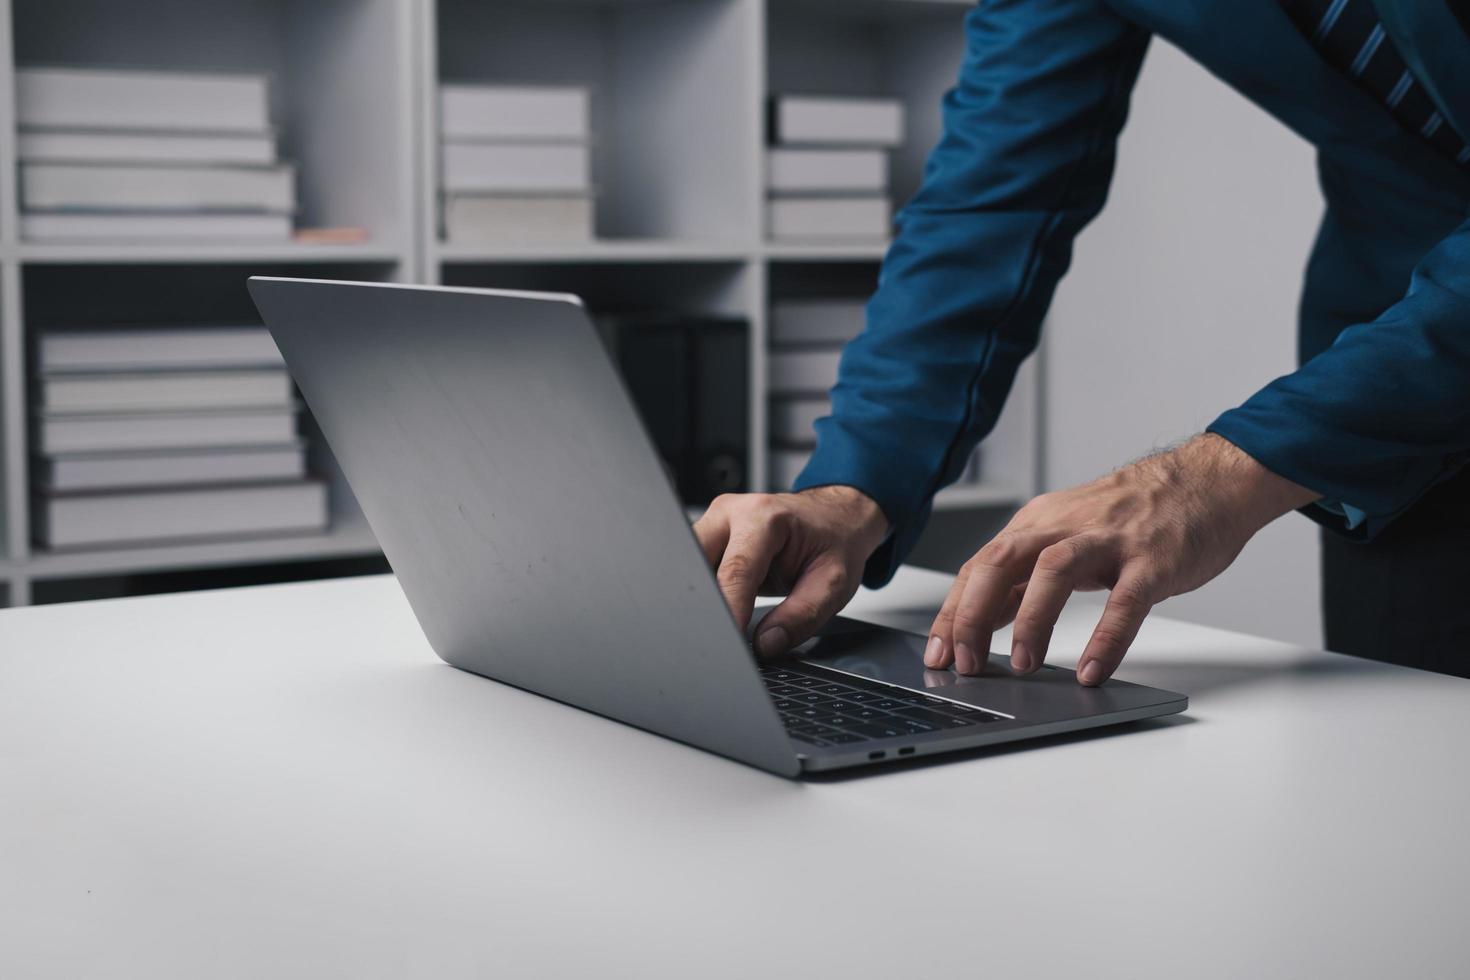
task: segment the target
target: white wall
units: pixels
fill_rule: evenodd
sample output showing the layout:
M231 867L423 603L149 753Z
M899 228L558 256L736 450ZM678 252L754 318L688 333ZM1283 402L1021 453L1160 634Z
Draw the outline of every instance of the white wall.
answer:
M1305 260L1321 209L1309 146L1167 44L1156 41L1146 62L1121 144L1117 176L1105 213L1079 238L1072 271L1061 286L1048 324L1045 477L1049 487L1076 485L1152 449L1190 435L1294 364L1295 312ZM1195 594L1170 600L1160 610L1166 615L1320 646L1316 525L1293 513L1265 530L1224 575Z

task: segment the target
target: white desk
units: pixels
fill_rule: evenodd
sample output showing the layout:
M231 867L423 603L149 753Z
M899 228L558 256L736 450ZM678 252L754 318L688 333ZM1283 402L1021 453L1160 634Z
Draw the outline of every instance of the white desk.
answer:
M1470 682L1355 661L1156 618L1144 630L1121 675L1190 693L1189 715L1117 731L834 781L791 782L447 668L432 656L392 578L373 578L0 612L0 977L884 977L1465 977L1470 966ZM860 596L854 612L923 628L948 584L940 575L906 570L888 591ZM1091 623L1081 603L1058 629L1057 649L1076 650Z

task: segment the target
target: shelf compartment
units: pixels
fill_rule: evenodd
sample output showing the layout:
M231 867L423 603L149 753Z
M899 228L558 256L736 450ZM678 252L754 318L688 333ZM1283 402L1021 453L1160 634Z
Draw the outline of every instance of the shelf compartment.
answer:
M926 157L939 138L941 97L955 83L965 48L963 17L973 2L953 3L942 0L767 0L767 94L898 97L905 106L904 144L891 153L890 194L896 207L908 199L918 187ZM881 257L884 243L856 243L852 245L772 245L773 253L794 258L830 253L851 255L858 250Z
M52 326L120 327L252 325L261 322L245 286L251 274L376 281L393 278L394 264L300 265L226 263L195 265L169 264L35 264L22 267L22 315L28 339ZM361 511L309 412L302 413L301 430L309 445L309 472L327 482L331 528L361 525ZM31 560L48 562L54 559L63 567L83 568L98 554L102 563L125 561L157 551L164 554L209 554L216 545L228 553L254 554L255 543L221 541L180 546L166 545L54 553L33 547ZM296 554L301 537L282 538L281 554ZM20 486L29 487L30 458L22 452ZM331 529L320 540L328 543L338 540ZM39 400L28 396L21 404L28 407ZM300 555L312 558L309 546Z
M279 132L279 156L298 165L298 227L360 226L367 228L375 247L401 257L411 256L414 229L411 48L411 5L398 0L152 0L145 4L121 4L105 0L15 0L13 17L15 64L22 65L264 73L269 79L271 120ZM243 244L238 251L252 257L264 254L257 245ZM100 252L101 242L83 251ZM124 246L118 256L135 254Z
M758 127L758 86L751 53L757 41L758 9L741 0L685 0L677 3L617 2L550 3L540 0L485 3L480 0L437 0L434 9L436 82L582 86L591 91L592 178L596 194L596 229L600 239L712 240L725 238L754 239L757 229L756 189L758 178L751 140ZM427 95L429 175L438 171L437 85ZM430 227L437 226L438 197L430 193Z

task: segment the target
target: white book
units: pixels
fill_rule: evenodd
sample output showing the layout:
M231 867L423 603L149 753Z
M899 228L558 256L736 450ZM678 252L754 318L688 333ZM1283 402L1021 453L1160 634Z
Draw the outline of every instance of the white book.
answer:
M48 329L39 338L39 367L43 374L94 371L138 371L281 367L284 363L279 350L265 327L192 327L144 329L121 327L110 329Z
M771 489L777 491L789 491L797 478L810 460L811 451L807 449L775 449L769 453L769 478Z
M290 241L294 224L290 215L263 213L246 214L198 213L149 214L145 213L58 212L20 214L20 235L24 241L36 243L106 243L129 244L168 243L261 243Z
M154 132L78 130L33 130L20 132L17 137L17 154L21 162L52 161L119 163L142 163L268 165L276 161L275 134L267 132L249 134L207 133L199 134Z
M294 442L298 436L295 406L289 408L183 413L117 413L86 415L42 415L35 418L37 451L46 455L93 452L273 445Z
M120 545L197 538L318 531L328 526L326 486L316 480L242 486L43 496L37 501L37 540L41 545L54 549Z
M770 407L770 436L773 442L785 446L813 446L816 438L814 426L817 420L831 414L830 400L823 397L806 397L802 398L777 398L772 400Z
M772 148L767 151L767 187L774 193L871 192L881 194L887 189L889 176L887 151L875 149L812 149Z
M591 191L590 147L584 144L445 143L442 147L442 188L447 192L565 192L585 194Z
M265 76L244 74L101 70L69 68L28 68L15 71L17 123L21 126L128 129L231 131L258 132L269 128L267 80Z
M771 238L778 240L886 240L890 232L891 208L887 197L778 198L768 201L768 227Z
M29 163L20 165L22 207L35 210L228 210L288 213L295 211L295 172L289 164L266 167L233 167L109 164Z
M444 232L447 241L458 244L545 244L587 242L594 238L594 200L589 195L451 195L444 200Z
M218 370L205 372L99 373L53 375L39 379L39 409L51 414L121 411L167 411L223 409L249 407L290 407L294 402L294 390L286 370Z
M771 303L770 339L773 344L797 345L810 344L844 344L861 332L866 321L866 299L843 297L784 299Z
M770 352L768 366L768 385L771 394L818 394L827 392L836 382L841 352L841 348L830 350L779 350Z
M771 139L775 144L858 145L893 147L903 144L905 115L903 102L892 98L795 96L773 97L771 111Z
M448 84L440 87L440 130L443 137L449 139L550 139L586 140L590 132L590 100L588 90L581 87L476 85Z
M307 472L305 444L299 442L290 445L197 450L72 454L36 458L34 468L39 486L55 492L290 480L305 478Z

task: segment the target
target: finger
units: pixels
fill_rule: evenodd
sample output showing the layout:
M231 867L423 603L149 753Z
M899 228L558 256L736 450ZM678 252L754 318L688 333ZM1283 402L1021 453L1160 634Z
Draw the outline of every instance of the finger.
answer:
M716 571L716 579L740 630L744 632L749 623L760 586L765 579L774 558L784 543L784 531L771 521L760 521L733 528Z
M730 521L723 510L713 505L693 524L692 529L709 566L713 569L717 569L729 540L730 532Z
M1085 649L1077 670L1079 681L1088 686L1097 686L1111 676L1124 657L1155 601L1151 585L1146 574L1138 570L1127 570L1113 588L1101 617Z
M953 650L947 639L951 636L954 614L969 576L971 565L967 562L959 571L929 631L930 638L927 642L924 657L925 666L931 669L948 669L953 662Z
M786 598L761 621L755 644L758 654L764 657L776 656L806 641L848 602L856 590L856 579L835 556L828 556L812 562L802 571Z
M1013 587L995 627L1000 629L1012 623L1015 619L1023 602L1027 587L1024 582Z
M1062 540L1045 548L1039 553L1026 587L1026 597L1017 613L1011 652L1011 669L1018 674L1028 674L1040 668L1045 661L1054 627L1068 600L1083 581L1094 580L1108 561L1109 551L1099 539L1078 536Z
M953 616L950 640L953 649L956 672L969 675L981 673L988 659L991 638L1013 588L1027 579L1038 555L1048 542L1035 536L1005 535L994 540L979 552Z

